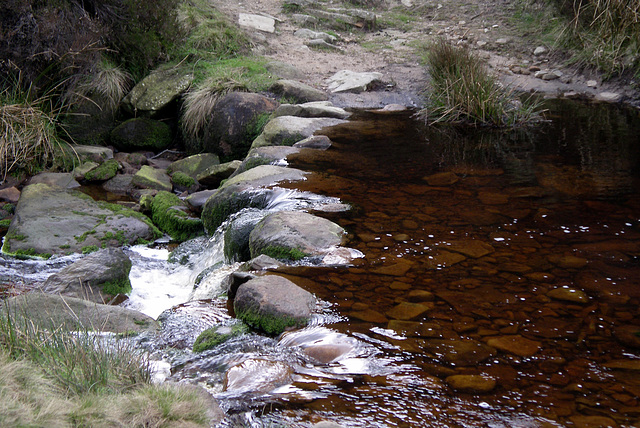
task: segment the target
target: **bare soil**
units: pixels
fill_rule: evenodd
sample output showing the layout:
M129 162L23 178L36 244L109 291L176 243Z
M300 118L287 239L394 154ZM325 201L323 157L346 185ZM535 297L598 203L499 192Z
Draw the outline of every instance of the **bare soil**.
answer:
M332 30L331 34L339 35L338 51L308 47L303 39L293 35L300 27L283 8L283 0L248 0L241 2L217 1L215 6L237 23L239 13L263 15L276 18L276 32L270 33L248 30L256 44L256 53L293 65L305 75L302 81L315 87L326 89L326 79L342 69L363 72L376 71L384 74L384 85L368 93L332 95L331 100L339 106L373 108L391 104L401 104L407 106L421 106L423 102L422 92L427 85L428 75L420 61L417 46L443 36L454 43L467 45L481 56L504 83L519 90L542 93L552 96L565 96L591 98L602 92L614 92L620 94L625 102L636 103L640 96L629 81L621 80L606 82L595 73L562 67L565 57L548 45L546 54L534 56L535 47L542 45L519 33L512 18L522 0L360 0L360 4L316 1L318 7L354 7L375 12L379 24L376 30L368 31L355 27L345 30ZM562 78L549 81L536 78L530 70L561 70ZM588 80L596 80L597 87L586 86ZM327 31L328 27L319 26L315 31ZM297 13L306 13L304 8Z

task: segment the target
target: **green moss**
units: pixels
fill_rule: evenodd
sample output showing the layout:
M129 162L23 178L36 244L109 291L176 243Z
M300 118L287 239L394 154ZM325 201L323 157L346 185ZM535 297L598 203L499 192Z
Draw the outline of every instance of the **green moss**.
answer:
M181 171L177 171L170 177L174 185L185 188L189 188L197 184L194 178Z
M60 245L59 248L62 249L69 249L70 247L70 245L66 244L62 244L64 245Z
M114 177L117 173L118 169L120 168L120 164L114 159L110 159L102 163L102 164L90 171L85 174L84 178L89 181L104 181Z
M52 257L52 253L38 253L32 248L25 250L19 250L9 254L19 259L26 259L37 258L48 259Z
M6 240L7 239L18 241L23 241L27 239L28 238L24 235L18 234L7 234L6 236Z
M86 246L81 249L82 254L89 254L98 251L99 249L97 246L93 245L89 246Z
M248 332L248 328L245 324L239 323L232 326L231 328L218 326L207 329L200 334L194 343L193 348L193 352L202 352L211 349L220 344L232 338Z
M0 227L3 228L8 228L10 225L12 220L10 219L2 219L4 220L0 220Z
M126 279L117 280L105 283L101 285L103 292L108 295L126 294L130 293L132 289L131 284L129 278L124 278Z
M267 315L261 314L257 311L254 310L236 311L236 316L250 326L272 335L278 335L285 331L288 327L294 327L302 324L302 321L289 317L278 317L271 315Z
M289 248L278 246L267 246L259 251L260 254L264 254L273 258L283 260L299 260L309 255L296 248ZM258 255L257 253L254 257Z
M9 203L2 205L2 209L6 211L6 212L10 214L14 214L15 212L15 205L10 203Z
M167 233L174 239L178 241L182 241L190 239L200 235L204 232L202 221L200 219L189 217L187 213L179 209L185 206L184 202L171 192L161 191L154 197L151 208L153 221L159 228Z

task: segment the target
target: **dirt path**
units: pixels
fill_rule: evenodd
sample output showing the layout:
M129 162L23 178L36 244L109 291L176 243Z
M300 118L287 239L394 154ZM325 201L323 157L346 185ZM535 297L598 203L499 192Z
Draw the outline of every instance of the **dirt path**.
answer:
M597 97L602 93L614 93L627 100L638 99L638 93L628 86L617 83L605 83L596 75L583 75L574 70L561 68L554 59L558 55L546 45L547 53L533 55L537 46L526 40L516 27L512 18L517 10L519 2L515 0L401 0L359 0L362 5L331 3L315 0L290 0L294 3L308 4L298 8L297 13L306 14L315 8L356 7L375 12L378 25L375 31L365 31L356 27L348 29L331 29L327 23L316 25L315 31L327 31L338 36L337 51L307 47L304 40L293 33L303 26L295 22L292 14L284 12L283 0L249 0L241 3L217 1L215 6L237 21L240 13L266 15L276 19L276 33L249 31L256 43L256 53L293 65L303 73L305 82L318 88L327 88L326 79L343 69L361 72L377 71L383 73L385 85L377 91L359 94L332 96L332 101L338 105L356 107L378 107L393 103L414 106L422 104L420 93L428 81L424 67L420 65L417 46L438 37L445 37L454 43L467 45L485 59L504 83L526 91L535 91L556 96ZM537 70L549 73L558 71L554 80L545 80L534 76ZM376 2L378 7L366 6Z

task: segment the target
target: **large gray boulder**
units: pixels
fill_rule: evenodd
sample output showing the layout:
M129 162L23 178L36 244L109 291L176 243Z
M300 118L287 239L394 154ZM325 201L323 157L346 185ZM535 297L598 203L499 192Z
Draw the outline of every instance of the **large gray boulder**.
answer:
M248 207L263 208L267 207L272 191L267 188L283 181L296 181L304 179L306 172L297 169L268 165L260 165L227 180L205 203L201 217L206 231L211 234L232 214Z
M271 87L270 90L275 93L282 96L282 97L291 98L298 102L303 102L324 101L328 99L328 95L323 91L317 89L298 81L286 79L276 81Z
M315 299L313 295L285 278L274 275L267 275L254 278L239 286L234 299L234 310L237 317L253 328L259 329L269 334L277 335L292 327L300 327L307 324L315 305Z
M131 290L129 274L133 263L121 248L110 248L95 252L51 275L45 282L42 289L48 293L61 295L84 299L97 303L107 303L119 294L128 294Z
M122 101L122 105L125 111L132 115L143 116L153 116L168 106L190 87L194 79L194 74L178 68L173 68L166 70L158 70L153 72L138 83Z
M374 86L381 83L383 75L378 72L354 72L350 70L343 70L336 73L327 80L329 90L333 93L347 92L354 93L364 92L370 89Z
M289 212L285 211L269 214L256 225L251 232L249 238L250 255L253 259L262 253L277 259L296 260L307 256L324 256L334 248L342 244L345 237L345 230L338 225L326 219L302 212L294 211Z
M115 128L111 133L111 142L116 149L127 152L148 150L149 151L158 152L164 150L171 144L172 138L171 131L168 125L162 122L146 118L134 118L126 121Z
M253 140L260 133L262 126L266 121L268 115L279 106L276 101L256 93L233 92L226 95L217 102L211 112L211 116L201 136L184 138L187 151L192 153L207 152L218 154L223 160L242 159L246 155Z
M5 238L2 251L9 254L42 255L78 253L89 247L116 247L133 244L140 240L153 240L162 235L145 216L121 206L95 201L90 197L79 192L45 184L33 184L24 188L17 206L16 213Z
M291 146L297 142L311 136L316 132L323 128L337 125L347 122L344 120L333 118L308 118L292 116L281 116L273 119L265 126L261 134L254 141L251 148L267 146Z
M33 323L39 329L61 328L73 331L81 330L121 333L128 333L154 332L159 329L158 323L152 318L137 311L122 307L98 304L82 299L39 292L33 292L4 300L5 304L0 306L0 312L3 316L8 312L18 323L25 322Z

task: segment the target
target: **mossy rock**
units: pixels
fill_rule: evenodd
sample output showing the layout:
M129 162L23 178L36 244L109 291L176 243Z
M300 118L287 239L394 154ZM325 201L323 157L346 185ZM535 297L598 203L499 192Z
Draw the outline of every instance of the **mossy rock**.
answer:
M100 165L86 173L85 172L84 178L89 181L105 181L114 178L120 168L120 164L114 159L111 159L104 162Z
M220 164L220 159L216 154L210 153L202 153L194 155L176 161L169 165L166 172L172 174L178 171L182 172L194 178L195 178L201 173L212 166Z
M133 118L122 123L111 132L111 142L117 150L126 152L135 151L148 150L158 152L167 148L172 143L172 136L170 128L166 123L146 118Z
M191 217L187 212L187 205L179 198L175 194L165 191L160 191L153 199L151 206L152 220L159 228L168 234L176 241L184 241L195 237L204 233L203 223L200 219Z
M249 332L249 328L244 323L237 323L231 326L218 326L210 328L202 332L196 339L193 346L193 352L202 352L211 349L232 338Z
M189 191L190 193L194 191L199 187L197 181L192 177L180 171L176 171L171 176L171 181L174 188L178 191Z

